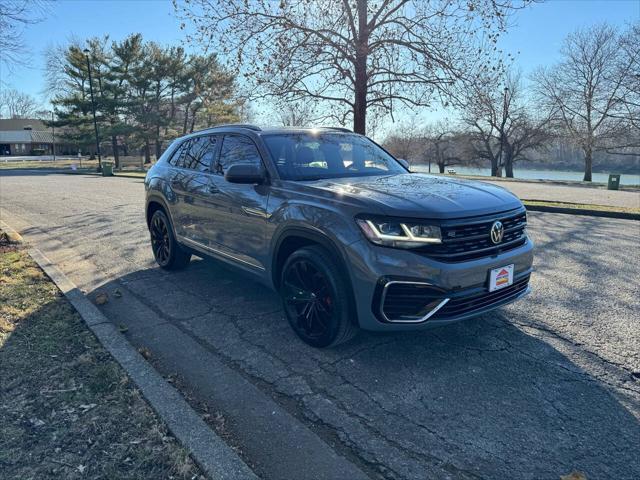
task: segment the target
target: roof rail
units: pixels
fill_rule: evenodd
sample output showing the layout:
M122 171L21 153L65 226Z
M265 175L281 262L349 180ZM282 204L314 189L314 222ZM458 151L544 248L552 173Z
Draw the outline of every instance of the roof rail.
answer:
M321 127L319 128L325 129L338 131L350 133L353 133L353 131L347 128L343 127Z
M257 126L252 124L234 123L230 123L228 124L222 124L207 128L207 130L226 127L244 128L249 129L256 131L261 131L261 128Z

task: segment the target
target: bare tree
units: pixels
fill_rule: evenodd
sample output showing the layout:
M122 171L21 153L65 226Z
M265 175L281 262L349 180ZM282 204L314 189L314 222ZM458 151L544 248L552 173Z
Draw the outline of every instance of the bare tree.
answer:
M593 152L609 149L625 128L625 117L618 114L624 106L622 98L626 83L632 74L633 64L637 65L638 52L636 44L635 52L624 59L620 36L617 29L606 24L601 24L576 31L567 37L561 51L563 58L559 63L549 68L541 68L534 75L538 93L548 106L557 112L557 120L564 130L567 136L580 147L584 155L584 181L592 181Z
M618 74L623 78L622 87L617 99L618 105L616 109L610 116L622 120L622 124L617 136L605 151L611 154L640 157L640 23L633 24L622 35L619 42L620 48L620 56L618 66Z
M448 166L460 165L469 161L464 148L468 140L459 132L443 121L440 121L426 128L424 135L425 143L424 156L426 160L431 166L432 160L438 167L439 173L444 173Z
M548 114L535 116L531 113L534 109L527 103L527 99L522 83L520 73L508 73L502 82L490 77L479 76L474 86L467 91L467 97L463 107L463 121L470 129L472 141L471 145L477 157L491 162L491 176L502 176L503 167L507 177L513 177L514 163L520 160L526 160L528 153L545 148L550 138L549 124L551 118Z
M278 107L277 111L279 115L280 121L283 126L293 127L294 126L310 126L315 119L315 110L314 105L309 102L293 101L286 102L286 100L283 105Z
M0 4L0 62L7 68L16 63L23 63L25 53L23 31L27 25L37 23L43 19L44 7L44 2L37 0L3 0Z
M343 125L352 117L354 131L365 134L368 114L391 114L396 106L420 107L430 105L435 98L452 95L455 82L467 79L467 74L481 63L488 71L496 67L492 55L499 35L506 30L508 15L515 9L528 4L529 0L341 0L283 0L278 2L270 0L188 0L175 7L195 26L197 39L208 46L213 43L215 48L231 59L258 94L307 100L311 98L330 106L334 118Z
M403 122L394 128L394 133L387 135L383 142L384 147L397 158L404 159L412 166L423 157L424 145L424 138L417 129L415 119Z
M36 99L30 95L13 89L9 89L1 92L0 95L0 117L13 118L32 118L36 113L39 107L39 105Z

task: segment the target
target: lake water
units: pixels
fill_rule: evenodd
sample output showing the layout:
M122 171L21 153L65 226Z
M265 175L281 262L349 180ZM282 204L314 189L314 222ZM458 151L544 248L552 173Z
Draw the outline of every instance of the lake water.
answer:
M547 170L536 170L516 169L514 172L514 178L527 179L561 180L582 181L584 172ZM477 168L461 166L453 166L457 174L466 175L490 176L490 168ZM640 185L640 172L636 174L621 174L620 184L624 185ZM594 182L604 183L608 183L608 174L594 172L592 175ZM426 173L429 167L425 165L417 165L412 167L413 171ZM432 166L432 173L437 173L439 168Z

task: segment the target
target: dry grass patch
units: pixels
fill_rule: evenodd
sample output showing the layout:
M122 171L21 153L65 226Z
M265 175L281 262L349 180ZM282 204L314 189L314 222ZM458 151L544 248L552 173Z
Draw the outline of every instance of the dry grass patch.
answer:
M14 246L0 245L0 420L0 470L2 478L45 479L51 478L80 479L197 479L204 478L192 460L167 430L120 367L101 346L57 288L24 252Z

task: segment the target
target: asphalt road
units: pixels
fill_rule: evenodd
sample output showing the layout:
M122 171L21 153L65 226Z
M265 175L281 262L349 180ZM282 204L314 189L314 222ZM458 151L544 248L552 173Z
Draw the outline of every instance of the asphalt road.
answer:
M216 262L196 259L183 273L167 274L154 266L144 223L142 180L24 173L0 171L0 217L35 244L90 296L119 289L123 295L102 307L107 317L123 326L131 343L150 349L154 365L183 389L187 398L209 410L217 428L260 475L266 478L352 478L331 453L371 478L556 479L575 470L584 471L589 479L638 479L640 475L640 234L639 222L531 212L529 232L538 246L532 294L523 301L477 319L420 334L362 334L351 343L332 350L313 350L299 342L287 326L274 293Z

